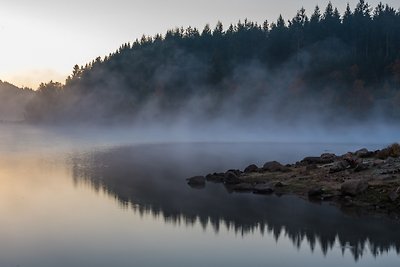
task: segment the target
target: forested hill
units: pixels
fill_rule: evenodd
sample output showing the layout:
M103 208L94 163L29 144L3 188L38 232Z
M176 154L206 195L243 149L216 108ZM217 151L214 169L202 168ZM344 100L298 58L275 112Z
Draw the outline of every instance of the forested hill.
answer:
M65 85L54 83L42 84L35 97L27 107L27 120L34 122L110 120L115 119L124 120L162 118L173 118L181 114L201 116L205 115L214 118L227 113L232 117L250 117L256 114L268 114L276 119L294 119L307 113L330 117L334 114L344 114L348 118L360 120L374 114L381 114L394 119L400 118L400 10L383 4L373 7L361 0L354 9L349 7L341 13L329 3L327 7L308 12L301 8L293 19L285 20L281 16L274 22L255 23L247 20L225 27L219 22L214 28L207 25L201 30L190 27L186 29L180 28L168 31L165 35L145 36L133 43L124 44L114 53L104 58L98 58L85 66L75 66Z
M9 121L20 121L24 120L25 107L31 100L34 94L33 90L26 88L19 88L7 82L0 81L0 122Z

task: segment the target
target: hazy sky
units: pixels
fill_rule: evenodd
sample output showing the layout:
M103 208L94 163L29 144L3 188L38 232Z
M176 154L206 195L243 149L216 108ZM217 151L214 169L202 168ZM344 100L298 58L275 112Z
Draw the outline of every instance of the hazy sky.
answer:
M202 28L207 22L214 26L219 19L225 26L232 22L247 18L254 21L263 22L266 18L270 21L275 20L280 13L287 19L292 18L298 9L303 5L310 14L317 3L323 9L329 1L321 0L282 0L278 1L266 0L188 0L184 1L172 0L157 1L153 0L140 1L136 0L34 0L0 0L0 79L5 80L20 86L29 86L35 88L42 81L56 80L62 82L72 71L73 64L84 64L99 56L104 56L116 50L122 43L134 40L144 34L164 33L168 29L178 26L194 26ZM348 1L353 9L358 0L333 0L332 2L342 13ZM400 0L387 0L382 3L387 3L396 8L400 7ZM367 1L375 7L379 0Z

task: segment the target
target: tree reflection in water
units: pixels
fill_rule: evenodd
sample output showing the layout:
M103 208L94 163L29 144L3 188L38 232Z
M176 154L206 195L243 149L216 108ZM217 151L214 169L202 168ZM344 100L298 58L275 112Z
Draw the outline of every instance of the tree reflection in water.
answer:
M374 256L394 250L400 255L400 238L399 223L388 219L349 215L325 203L320 205L301 200L295 197L259 196L248 194L228 194L221 185L208 184L204 190L198 190L187 187L184 177L226 168L225 164L217 154L208 154L207 149L199 150L188 149L184 146L164 145L143 145L137 146L114 148L82 154L72 155L70 159L74 182L78 184L87 183L97 191L103 191L116 199L122 208L131 209L139 215L151 215L158 218L163 218L166 223L189 226L200 223L204 229L212 227L217 233L223 224L227 229L242 235L258 231L262 234L268 233L277 240L284 234L299 248L306 243L313 252L318 242L325 255L339 244L342 252L349 249L356 261L369 251Z

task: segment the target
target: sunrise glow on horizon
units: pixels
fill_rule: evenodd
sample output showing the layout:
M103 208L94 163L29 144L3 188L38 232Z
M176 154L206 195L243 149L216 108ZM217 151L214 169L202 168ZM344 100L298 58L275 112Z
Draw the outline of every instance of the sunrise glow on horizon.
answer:
M41 82L54 81L64 82L75 64L84 65L99 56L103 57L117 50L120 45L127 42L131 42L145 34L152 35L159 33L163 34L170 28L193 26L202 29L207 22L213 28L219 19L226 27L230 24L246 18L261 23L266 19L272 23L281 13L287 21L293 17L302 4L310 16L316 4L323 10L329 1L322 0L308 0L301 3L294 0L277 3L271 0L231 1L226 0L197 2L191 0L184 3L178 0L164 1L129 1L125 0L105 1L80 0L61 1L40 0L36 1L22 0L0 0L0 34L2 38L0 45L0 80L7 81L21 87L37 88ZM358 0L339 0L331 2L342 14L348 1L353 9ZM382 1L397 8L399 4L397 0ZM372 7L376 6L379 1L369 1Z

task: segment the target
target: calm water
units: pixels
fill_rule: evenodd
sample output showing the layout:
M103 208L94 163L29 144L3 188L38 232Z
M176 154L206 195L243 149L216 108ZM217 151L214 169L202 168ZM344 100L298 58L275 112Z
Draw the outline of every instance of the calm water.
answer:
M184 179L190 176L234 168L242 168L251 163L261 164L272 159L288 162L296 161L307 155L317 155L323 152L343 153L364 146L374 150L381 145L361 144L208 143L141 143L125 137L115 140L109 137L96 138L74 134L66 135L59 131L46 131L19 126L1 127L0 140L0 267L19 266L46 267L101 266L196 266L400 266L400 224L388 220L358 216L329 205L312 203L293 197L260 196L227 192L222 185L207 184L205 189L198 190L189 188Z

